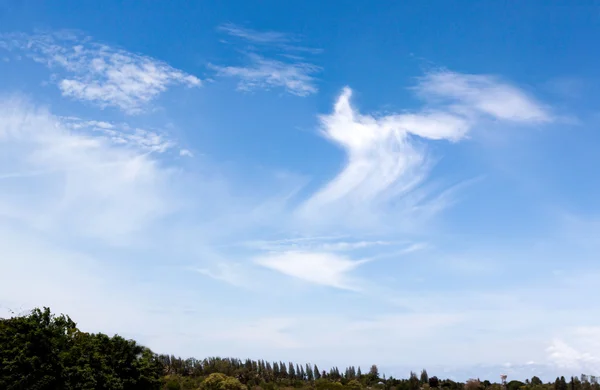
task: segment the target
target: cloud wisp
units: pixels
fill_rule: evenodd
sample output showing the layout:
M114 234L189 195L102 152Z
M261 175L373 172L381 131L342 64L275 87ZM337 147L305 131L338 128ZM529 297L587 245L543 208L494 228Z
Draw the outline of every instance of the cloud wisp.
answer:
M18 33L0 35L0 46L28 57L56 72L52 78L64 96L92 103L102 108L109 107L116 107L129 114L138 114L144 110L146 106L171 86L178 85L197 87L202 84L199 78L174 68L166 63L153 58L95 42L89 37L77 33L61 32L59 33L43 33L31 35Z
M61 117L60 119L62 124L75 132L78 132L104 138L113 144L131 148L137 150L160 154L171 151L173 149L177 149L179 156L193 157L192 152L186 149L179 149L177 141L170 136L167 132L156 129L146 129L138 127L133 127L126 123L118 123L103 121L89 120L73 117Z
M215 70L219 76L234 77L239 79L238 90L249 91L260 89L268 90L272 88L282 88L288 93L299 96L306 96L318 92L313 74L319 72L320 68L312 64L304 62L286 62L273 59L269 59L254 53L248 53L247 58L250 62L245 66L210 66Z
M343 255L325 252L311 252L290 251L286 252L276 252L260 256L255 258L254 262L259 265L308 282L325 286L333 287L350 290L357 290L357 285L350 278L347 274L365 261L360 261L352 260Z
M239 79L238 90L249 91L259 89L283 88L286 92L298 96L307 96L318 92L315 75L321 71L320 67L315 65L299 54L318 54L319 50L304 47L297 45L298 39L282 32L268 31L256 31L228 23L218 27L218 30L242 41L244 48L245 63L241 65L233 65L225 66L210 64L211 68L216 71L218 76L227 77L233 77Z
M285 33L276 31L259 31L241 26L231 23L226 23L218 26L217 30L221 31L227 34L231 37L238 38L255 45L263 45L269 47L276 47L284 51L293 52L304 52L314 54L318 54L322 52L322 49L307 47L299 45L301 41L300 37Z
M240 26L232 23L225 23L217 27L217 30L224 32L230 36L240 38L256 44L286 44L291 42L291 37L287 34L275 31L258 31Z

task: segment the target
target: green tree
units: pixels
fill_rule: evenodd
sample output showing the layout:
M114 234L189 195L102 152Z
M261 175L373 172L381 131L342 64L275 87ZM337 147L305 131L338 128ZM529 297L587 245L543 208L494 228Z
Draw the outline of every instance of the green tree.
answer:
M314 379L314 372L311 366L307 362L306 367L306 372L307 380L312 382Z
M75 323L66 315L54 316L47 307L42 310L34 309L29 315L14 317L7 319L0 319L0 388L8 390L25 389L35 390L50 389L65 389L62 367L62 354L70 348L73 334L77 331Z
M226 377L220 384L219 390L247 390L246 386L241 383L238 379L231 377Z
M221 390L221 383L227 379L227 376L221 373L212 373L202 382L201 387L202 390Z
M358 380L354 379L352 379L347 383L345 387L349 390L362 390L362 385Z
M543 384L542 380L538 377L537 376L533 376L531 379L531 385L534 386L538 386Z
M525 386L525 383L517 380L513 380L507 383L507 390L521 390L521 388ZM566 389L560 389L563 390L568 390Z
M317 380L321 378L321 374L316 364L314 366L314 375L313 375L315 380Z
M419 379L415 373L411 371L409 377L407 385L407 389L410 390L419 390L420 388Z
M568 386L564 376L561 376L560 380L559 381L559 390L568 390Z
M165 380L164 390L181 390L181 385L178 379L179 378L175 378L167 377Z
M102 334L90 334L76 331L72 348L63 354L63 359L65 383L65 389L72 389L87 388L100 390L107 389L151 389L160 387L160 378L162 367L150 350L139 345L134 341L125 339L117 335L112 337Z
M65 315L54 316L48 307L43 310L35 309L29 315L0 320L0 388L8 390L16 389L49 390L91 389L98 390L111 389L128 390L147 389L159 389L163 367L157 356L147 349L130 340L126 340L119 336L109 337L103 334L90 334L79 331L73 321Z
M368 374L367 375L367 383L368 385L372 385L378 383L380 378L379 377L379 371L377 365L373 364L370 369Z
M425 368L421 371L420 380L421 384L423 384L428 383L429 379L428 374Z

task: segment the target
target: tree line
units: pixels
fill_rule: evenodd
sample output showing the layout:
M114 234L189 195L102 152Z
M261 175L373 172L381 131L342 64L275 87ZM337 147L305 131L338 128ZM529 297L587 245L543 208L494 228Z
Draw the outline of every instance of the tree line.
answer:
M430 376L424 368L419 374L411 372L407 378L401 379L381 375L375 364L363 373L360 367L351 366L341 370L335 366L326 371L313 364L301 364L290 362L211 357L200 360L192 358L184 359L172 355L156 354L147 348L117 335L110 337L101 333L89 333L80 331L68 315L53 315L49 308L35 309L26 315L0 319L0 389L13 390L63 390L80 389L109 390L292 390L296 389L317 390L503 390L500 384L474 379L462 383ZM544 383L536 376L524 382L512 381L507 384L506 390L600 390L598 384L572 377L568 383L563 376L552 383Z

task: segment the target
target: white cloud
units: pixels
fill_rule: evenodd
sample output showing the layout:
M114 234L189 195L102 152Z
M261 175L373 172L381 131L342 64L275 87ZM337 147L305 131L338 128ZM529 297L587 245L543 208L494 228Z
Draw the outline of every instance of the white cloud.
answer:
M187 149L180 149L179 154L180 156L185 157L192 157L194 156L193 152Z
M423 186L428 177L432 162L422 141L444 140L454 142L462 140L474 128L487 118L532 124L551 121L551 117L545 108L516 88L499 82L490 76L474 76L443 72L426 75L414 89L430 103L421 111L387 115L379 117L359 113L350 103L352 92L348 87L344 89L335 104L333 113L321 116L322 135L344 149L347 157L346 165L342 171L306 201L299 210L299 215L308 220L334 220L342 224L357 221L364 226L370 226L373 218L379 222L376 214L387 216L391 213L396 216L404 214L404 218L415 212L429 214L442 208L448 201L449 192L441 192L431 200L431 190Z
M252 53L248 54L249 64L246 66L212 66L218 73L221 76L235 77L241 79L237 87L241 90L248 91L256 89L269 89L275 87L280 87L285 89L289 93L299 96L306 96L316 93L318 90L315 84L315 79L312 75L320 71L320 68L309 63L299 62L290 63L272 59L268 59L257 54Z
M446 71L428 73L425 77L421 78L416 90L421 96L427 99L450 99L454 105L453 109L458 111L465 110L469 112L475 111L489 115L497 119L530 123L551 121L552 117L544 106L537 102L523 91L492 76L463 74Z
M364 262L360 261L354 261L340 255L330 253L298 252L290 251L288 252L277 252L260 256L254 259L255 263L261 266L272 269L286 275L298 278L312 283L344 289L355 290L359 288L347 274Z
M343 171L305 202L300 211L301 215L311 217L319 215L324 212L328 219L336 219L330 214L349 215L355 220L366 221L362 218L355 218L357 212L362 212L367 215L376 211L377 203L403 195L413 189L424 180L429 166L429 162L422 148L410 140L409 135L413 134L432 139L460 139L468 128L468 122L461 117L443 113L427 114L421 116L413 114L403 115L395 115L379 118L359 114L350 104L351 90L346 88L336 103L333 114L321 117L323 135L343 148L347 155L347 164Z
M72 33L62 32L63 33L29 35L25 34L0 34L0 39L8 49L18 51L58 72L56 76L57 85L65 96L90 102L102 107L117 107L128 113L133 114L143 111L146 105L155 99L170 86L177 85L196 87L201 85L201 81L196 77L174 68L162 61L91 41L91 38Z
M555 338L551 343L547 350L548 354L548 360L559 368L581 373L594 375L600 371L600 356L597 351L600 346L600 327L574 327L561 338ZM569 341L564 341L565 337Z
M239 78L238 89L245 91L260 89L282 88L288 93L299 96L307 96L318 92L315 76L322 69L292 52L319 53L319 50L298 46L296 38L284 33L271 31L261 32L230 24L224 24L218 29L233 37L239 38L255 46L245 47L246 54L245 63L239 66L229 66L209 65L212 69L216 70L219 76ZM279 52L279 59L266 56L265 49L271 51L275 50Z
M36 108L18 99L0 100L0 146L1 176L12 178L0 181L0 215L23 221L40 229L47 230L49 234L67 234L91 236L108 240L115 243L125 240L134 232L145 229L150 222L175 210L178 206L168 197L170 184L171 170L161 167L159 162L150 158L143 147L120 147L109 142L103 137L77 133L62 121L45 110Z

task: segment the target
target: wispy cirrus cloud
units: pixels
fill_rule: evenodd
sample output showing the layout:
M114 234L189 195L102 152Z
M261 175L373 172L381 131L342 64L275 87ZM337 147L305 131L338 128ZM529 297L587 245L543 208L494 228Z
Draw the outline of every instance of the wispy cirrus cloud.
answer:
M238 38L256 45L274 46L283 50L293 52L293 51L310 53L315 54L321 53L322 49L300 46L301 38L291 34L275 31L259 31L241 26L231 23L226 23L218 26L217 30L227 33L231 37Z
M287 34L275 31L258 31L240 26L232 23L225 23L217 27L217 30L224 32L233 37L238 37L253 43L260 44L282 44L291 42L291 37Z
M425 142L438 141L458 142L464 139L468 133L489 118L508 124L515 123L534 125L553 121L548 109L515 87L498 81L493 76L469 75L444 71L425 75L413 90L428 103L421 111L377 116L362 114L351 105L351 88L345 88L335 103L333 113L321 116L321 132L323 136L343 149L347 157L346 167L339 174L306 200L299 210L302 216L321 219L326 214L328 220L352 219L363 224L378 213L389 214L391 210L411 212L418 210L428 195L421 192L433 162L428 154ZM437 196L437 200L443 200L443 196ZM359 213L362 218L356 218Z
M144 110L146 105L154 100L171 86L178 85L197 87L201 85L201 79L174 68L166 63L154 58L138 54L93 41L91 37L74 32L62 31L64 32L31 34L16 33L0 35L1 47L25 56L45 65L55 72L53 78L64 96L92 103L102 108L109 107L116 107L130 114L138 114Z
M406 243L381 240L352 240L351 237L339 236L333 236L329 237L303 237L274 240L259 240L241 243L242 245L250 248L268 251L274 251L282 249L306 250L315 251L313 250L326 251L349 251L359 249L381 246L392 246L406 244Z
M250 91L256 89L263 89L268 90L272 88L282 88L289 93L299 96L306 96L316 93L318 89L315 84L314 74L320 71L320 68L309 63L301 62L286 62L273 59L269 59L254 53L246 54L249 62L246 66L223 66L225 67L211 65L212 68L216 70L219 76L235 77L239 78L238 89L245 91Z
M177 148L180 156L192 156L192 152L186 149L178 149L178 145L176 140L171 137L168 132L155 129L145 129L138 127L133 127L126 123L118 123L103 121L89 120L73 117L61 117L60 119L64 125L66 127L82 134L89 134L103 138L114 144L133 148L137 150L155 153L163 153Z
M299 96L306 96L319 92L316 83L316 74L320 72L321 68L298 54L318 54L320 50L305 47L298 45L300 40L286 33L271 31L257 31L228 23L218 27L218 30L242 41L243 45L244 61L243 65L230 65L226 66L211 64L210 66L219 76L239 78L238 89L245 91L260 89L282 88L288 93Z

